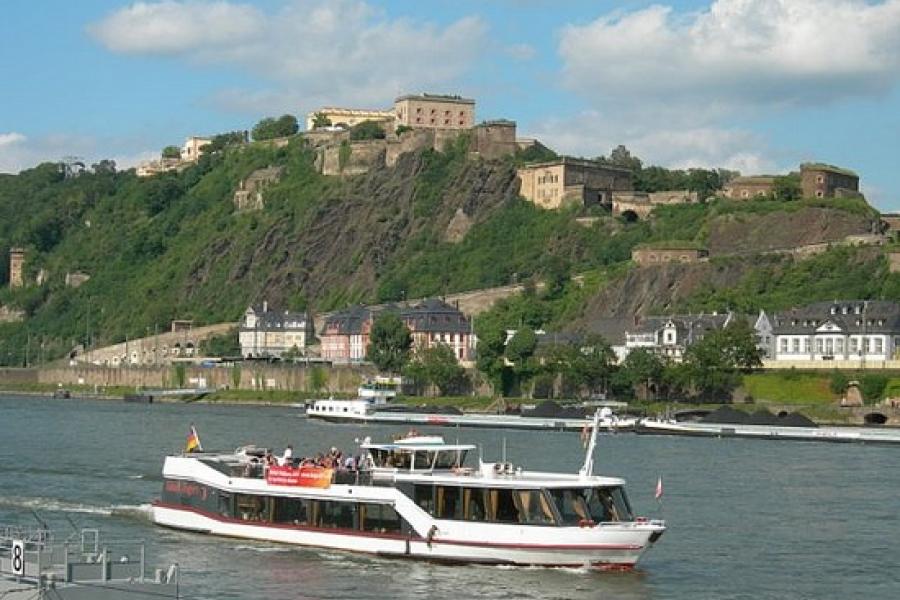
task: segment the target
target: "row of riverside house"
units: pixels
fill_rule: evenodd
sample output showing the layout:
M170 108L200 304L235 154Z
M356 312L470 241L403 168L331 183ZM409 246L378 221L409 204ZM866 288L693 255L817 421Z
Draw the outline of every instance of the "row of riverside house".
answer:
M732 313L682 314L646 317L629 324L605 319L594 323L592 329L609 339L619 360L623 360L633 349L642 348L678 363L690 345L700 340L711 331L726 327L736 319L745 319L752 325L764 360L771 366L789 366L793 363L805 366L867 366L871 367L886 366L888 361L900 360L900 305L894 302L878 300L837 300L814 303L785 311L768 314L762 310L757 317Z
M374 320L381 311L396 312L411 332L413 351L441 344L449 346L461 364L468 365L474 360L475 340L470 319L457 308L437 299L429 299L408 307L387 306L376 309L360 306L354 306L328 315L319 336L321 344L321 359L336 364L360 363L366 360L370 333ZM242 356L247 359L266 358L281 358L293 348L299 353L305 352L314 337L313 320L310 314L270 309L265 301L261 305L252 305L245 311L239 331Z
M772 314L761 311L757 317L732 313L680 314L649 316L632 320L602 319L589 324L588 330L606 337L621 362L632 350L643 348L674 362L681 361L687 348L712 331L726 327L737 319L745 319L754 329L762 355L769 366L872 367L887 366L888 361L900 361L900 304L879 300L836 300L816 303ZM411 306L401 307L390 305L378 308L355 306L328 315L319 336L321 343L321 359L337 364L365 362L373 323L380 311L396 312L412 333L413 350L444 344L450 348L461 364L469 366L474 362L476 343L471 320L456 307L437 299L429 299ZM240 329L241 352L245 358L278 358L293 347L304 352L314 337L312 318L309 314L270 310L264 304L247 308ZM539 332L540 344L574 343L578 335Z
M322 358L333 363L352 363L365 361L373 321L381 311L395 311L411 332L413 351L443 344L450 348L460 363L467 364L474 360L475 340L471 322L458 308L437 299L429 299L409 307L386 306L378 310L357 306L331 314L326 318L320 337Z

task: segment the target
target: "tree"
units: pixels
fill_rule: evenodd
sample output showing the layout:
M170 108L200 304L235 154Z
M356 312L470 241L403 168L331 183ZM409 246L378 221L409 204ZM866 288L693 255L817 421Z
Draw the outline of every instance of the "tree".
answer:
M170 145L163 148L161 153L162 159L181 159L181 149L174 145Z
M271 117L265 118L259 121L252 129L252 136L254 140L258 141L290 136L296 134L299 129L297 119L292 115L286 114L276 119Z
M395 312L386 311L378 315L374 320L370 334L370 343L367 350L367 358L376 365L378 369L392 373L399 373L407 363L412 342L412 338L409 330L405 324Z
M628 169L634 172L640 172L642 168L642 161L637 157L632 155L630 151L623 145L619 145L611 151L608 158L600 156L597 160L602 164Z
M637 397L644 396L644 399L649 399L654 388L658 389L662 382L665 369L665 365L658 355L644 348L636 348L627 355L616 374L615 381L617 387L630 389Z
M364 121L350 128L350 139L354 141L379 139L383 139L387 136L381 123L374 121Z
M459 386L464 377L464 369L460 366L452 349L444 344L437 344L432 347L421 349L407 367L406 372L410 377L427 385L433 385L437 387L442 395L446 395Z
M317 366L311 369L309 374L308 387L310 391L317 393L326 387L328 383L328 375L324 368Z
M313 129L315 129L332 126L332 122L325 113L321 112L315 113L313 118L312 125Z
M247 142L249 135L248 131L233 131L216 135L212 138L210 143L201 147L200 152L203 155L209 155L224 149L230 146L243 144Z
M493 389L495 394L503 395L507 369L504 355L506 338L506 332L498 323L491 321L483 321L476 324L476 331L478 343L476 366L486 377Z
M712 332L687 348L679 375L686 387L690 385L699 396L714 399L720 399L736 387L740 380L739 370L751 370L761 365L761 352L757 346L755 334L747 321L743 319L737 319L723 329Z
M772 194L776 200L787 201L793 201L801 199L803 194L801 184L801 177L796 173L792 173L788 175L775 177Z
M91 167L92 171L96 174L112 174L116 173L116 164L115 160L107 159L103 159L96 163L92 164Z
M550 352L546 366L553 372L563 375L567 383L571 384L589 395L599 392L605 392L608 383L615 370L615 354L610 346L601 335L591 334L580 341L558 346Z

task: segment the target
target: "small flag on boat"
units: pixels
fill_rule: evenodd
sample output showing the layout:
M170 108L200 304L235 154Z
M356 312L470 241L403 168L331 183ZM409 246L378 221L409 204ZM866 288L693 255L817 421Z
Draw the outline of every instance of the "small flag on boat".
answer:
M655 493L655 499L660 500L663 495L663 485L661 475L658 479L656 486Z
M185 451L189 453L196 451L203 451L199 436L193 424L190 427L190 431L187 439Z

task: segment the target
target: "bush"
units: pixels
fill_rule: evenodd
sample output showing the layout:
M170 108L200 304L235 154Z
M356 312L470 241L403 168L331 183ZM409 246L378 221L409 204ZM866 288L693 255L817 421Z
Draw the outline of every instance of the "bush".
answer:
M836 395L842 395L846 390L850 379L843 373L835 369L831 374L829 383L829 387L832 393Z
M860 378L860 389L863 395L863 399L865 403L870 404L878 402L882 397L888 382L888 378L884 375L872 374L866 374Z
M357 141L379 139L383 139L387 136L381 123L373 121L365 121L354 126L350 130L350 140Z

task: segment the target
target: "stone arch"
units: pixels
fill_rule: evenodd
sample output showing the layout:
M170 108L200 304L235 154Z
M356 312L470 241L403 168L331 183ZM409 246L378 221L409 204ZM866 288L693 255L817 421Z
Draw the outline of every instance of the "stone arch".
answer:
M639 220L639 216L636 211L629 209L620 212L620 217L626 222L631 223L635 222Z
M867 425L882 425L886 424L887 420L887 416L882 413L876 412L865 414L864 419L864 423Z

